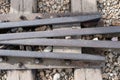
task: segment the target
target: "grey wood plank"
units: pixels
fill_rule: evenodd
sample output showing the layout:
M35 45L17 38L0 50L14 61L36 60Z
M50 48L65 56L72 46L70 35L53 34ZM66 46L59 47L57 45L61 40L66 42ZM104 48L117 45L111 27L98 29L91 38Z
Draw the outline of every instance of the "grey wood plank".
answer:
M81 68L79 69L75 69L74 74L74 80L81 80L79 79L83 80L86 80L86 77L85 68Z
M81 69L76 69L74 73L75 74L74 77L75 80L81 80L79 79L84 80L102 80L102 78L101 69L97 68L79 68ZM94 75L93 76L93 74L94 74Z
M89 68L85 70L86 76L86 80L102 80L102 78L101 69L93 69L95 68L91 69ZM93 74L94 74L94 75L93 76Z
M82 12L82 0L71 0L71 11L74 12Z
M37 5L37 0L36 1L34 0L30 0L26 2L26 0L11 0L11 2L10 13L28 13L26 14L32 13L37 11L37 6L36 3Z
M18 70L11 70L7 71L7 76L8 74L7 79L8 80L26 80L26 79L30 80L34 80L35 75L34 75L32 70L26 70L22 71Z
M62 52L66 52L68 53L72 52L77 53L81 53L81 48L67 47L58 47L54 46L53 48L53 52L60 52L58 51ZM71 12L73 13L77 13L75 12L81 13L82 12L81 9L81 1L79 0L71 0L71 6L70 4L71 8ZM58 26L57 28L55 24L54 26L53 24L53 29L59 28L57 29L63 29L68 28L69 29L75 27L73 28L80 29L81 27L79 22L77 25L78 26L67 25L70 27L60 27L60 25L56 25ZM66 39L69 37L69 39L73 37L70 36L65 36ZM78 39L79 38L80 40L80 36L78 37L77 35L76 39ZM69 31L69 33L70 33L70 32Z
M93 1L89 0L81 0L82 2L81 1L82 5L81 3L82 7L82 12L85 13L98 12L97 7L97 0L91 0Z
M25 13L29 14L33 12L36 12L37 7L36 3L37 5L37 0L27 0L27 3L26 0L11 0L10 13L21 13L21 14ZM31 80L35 80L35 76L34 78L35 74L36 73L32 73L32 70L21 71L17 70L12 70L14 71L9 72L11 71L8 71L9 74L7 76L7 80L27 80L25 79ZM15 21L19 21L19 19L18 18L13 18L17 20Z

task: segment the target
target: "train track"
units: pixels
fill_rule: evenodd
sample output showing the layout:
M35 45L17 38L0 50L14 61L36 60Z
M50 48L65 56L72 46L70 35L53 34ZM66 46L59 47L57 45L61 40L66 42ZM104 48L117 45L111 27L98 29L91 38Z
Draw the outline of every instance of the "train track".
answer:
M116 26L112 26L110 27L102 27L90 28L76 29L56 30L46 31L30 32L12 33L0 34L0 44L3 45L13 45L11 46L18 45L22 45L41 46L54 46L73 47L86 47L103 48L119 48L119 42L107 41L101 41L87 40L69 39L46 39L49 38L56 38L68 36L76 36L87 35L106 34L118 33L120 32L120 28ZM89 62L96 63L96 61L102 62L106 59L103 56L86 54L80 54L72 53L68 55L69 54L58 52L45 52L29 51L11 50L1 49L0 52L0 56L5 57L21 57L28 58L51 59L66 60L75 61L68 67L81 67L81 65L76 65L76 61L74 60L77 60L77 62L82 61L83 61L82 66L86 65L83 63L87 61ZM5 29L21 27L28 27L32 26L32 27L40 25L53 25L58 24L56 25L65 24L70 24L79 23L83 22L96 20L100 19L100 15L98 14L91 14L87 15L81 15L65 17L51 18L28 21L10 22L0 23L0 29ZM34 69L43 68L41 67L40 66L42 64L36 64L40 67L36 66L29 67L34 64L27 66L26 69ZM1 66L4 65L4 66L9 64L9 61L4 62L4 59L3 62L5 64L0 64ZM17 67L13 67L13 69L24 69L26 68ZM5 69L12 69L10 64L7 68L2 68ZM22 63L20 64L25 64L24 62L20 61L18 61ZM93 64L92 66L96 66L96 64ZM99 64L97 64L97 65L101 65ZM63 65L65 64L60 64ZM44 65L43 63L42 65Z
M12 33L0 34L0 44L3 45L16 46L14 45L22 46L20 45L35 46L53 46L72 47L85 47L104 48L120 48L119 41L114 42L112 41L100 41L88 40L70 39L58 39L59 37L72 36L90 35L103 34L111 34L118 33L120 32L120 28L117 26L112 26L110 27L100 27L92 28L74 29L69 29L61 30L63 29L45 31L29 32ZM0 69L40 69L44 67L47 68L70 68L89 67L97 67L102 65L102 62L104 62L105 58L104 56L87 54L81 54L71 53L69 54L61 52L47 52L29 51L13 50L1 49L0 51L0 55L2 60L0 64ZM91 22L95 21L94 23L98 21L100 19L100 15L98 14L90 14L86 15L82 15L62 17L52 18L37 19L37 20L28 21L10 22L0 23L0 29L18 28L21 27L31 27L33 28L40 25L53 25L58 24L56 25L66 24L70 24L86 22ZM54 59L61 60L60 63L61 64L55 64L49 63L51 64L45 63L46 59ZM31 64L25 63L23 60L22 62L21 58L25 58L23 59L27 61L26 62L31 62ZM68 60L69 65L66 65L66 60ZM38 63L34 62L36 59L38 59ZM16 61L13 61L12 58L16 58ZM58 38L56 39L49 39L51 38ZM6 60L4 60L4 58L9 58ZM44 62L39 62L41 60ZM89 62L89 64L87 63L86 65L86 62ZM4 66L8 65L7 66L7 67ZM22 68L21 66L22 64Z
M97 13L97 4L95 0L91 1L87 0L65 0L59 4L60 0L58 2L53 0L54 1L28 0L27 2L24 0L10 0L9 6L7 8L11 12L8 14L4 14L0 15L0 70L6 70L7 72L7 80L26 80L26 78L30 80L36 80L37 76L39 76L39 79L43 80L47 80L49 78L41 78L41 70L43 70L43 74L45 71L42 69L51 69L58 68L55 74L51 74L53 78L59 71L58 69L67 68L72 68L72 76L74 76L74 79L65 79L68 80L77 80L81 79L86 80L102 80L101 72L101 67L103 67L106 58L102 53L104 52L99 52L99 50L118 50L120 48L119 41L115 39L118 37L112 37L118 35L119 35L120 31L119 25L115 22L118 26L112 26L108 27L104 26L100 23L102 19L101 18L101 14ZM43 14L39 13L39 11L43 11L42 10L49 13L50 14ZM40 73L36 74L31 71L40 72ZM1 6L6 6L6 4ZM66 13L61 13L61 12L65 12ZM67 74L68 76L71 74ZM95 74L95 76L93 75L91 74ZM53 79L51 78L51 80L55 80ZM94 50L95 48L95 51L91 51ZM51 4L52 7L50 7ZM106 23L108 23L107 20ZM55 11L56 13L53 12ZM45 76L47 75L46 73Z
M13 45L11 46L18 45L24 45L41 46L39 45L46 46L60 46L67 47L65 46L72 47L93 47L108 48L111 46L106 46L102 45L103 44L114 44L114 43L106 41L107 42L95 41L80 40L58 39L47 39L48 38L56 38L68 36L77 36L84 35L99 34L114 33L119 32L119 29L116 30L112 32L109 31L114 27L111 27L111 29L107 28L106 29L101 27L99 28L94 28L76 29L57 30L45 31L30 32L12 33L0 34L0 44L3 45ZM58 52L45 52L29 51L13 50L1 49L0 51L0 55L2 60L0 64L2 67L0 67L0 69L35 69L44 68L42 67L50 68L50 66L46 66L44 62L44 65L43 63L34 64L36 63L27 64L20 60L12 61L11 63L11 57L16 58L16 57L23 58L30 58L30 60L25 59L23 60L30 61L36 59L41 59L44 61L44 59L55 59L62 60L62 62L59 67L58 64L51 65L51 68L55 67L54 66L62 68L63 66L67 68L74 67L79 67L84 66L88 67L92 66L92 67L96 66L100 66L101 64L98 63L102 63L105 59L103 56L86 54L80 54L72 53L68 55L69 54ZM90 14L86 15L80 14L81 15L63 17L38 19L37 20L27 21L9 22L0 23L0 29L4 30L5 29L21 27L32 27L40 25L53 25L58 24L56 25L67 24L71 24L84 22L96 20L98 21L100 18L100 14L96 13L97 14ZM72 65L66 65L66 60L70 60L71 64ZM25 67L15 66L18 64L20 65L29 65ZM89 63L94 65L89 65L84 62L91 62ZM98 43L102 43L101 45L97 45L96 44ZM8 58L7 61L5 60L4 59L4 58ZM8 66L3 68L1 68L6 65ZM16 65L8 65L10 64L16 64ZM102 32L100 31L98 30L102 30ZM42 38L47 38L45 39ZM113 45L112 48L114 47ZM87 41L87 45L86 43ZM49 65L48 63L47 65ZM96 62L97 61L99 62ZM78 63L80 64L77 64ZM41 65L43 66L40 66Z

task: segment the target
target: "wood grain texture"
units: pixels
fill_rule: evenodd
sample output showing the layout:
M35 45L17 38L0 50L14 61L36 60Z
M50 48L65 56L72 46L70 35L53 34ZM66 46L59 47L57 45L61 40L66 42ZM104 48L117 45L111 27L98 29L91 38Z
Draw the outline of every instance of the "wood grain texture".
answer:
M76 69L74 73L74 80L102 80L101 70L100 69L90 68L83 68L79 69Z
M37 11L37 4L36 6L37 2L36 0L27 0L27 3L26 0L11 0L11 2L10 13L28 13L26 14L32 13Z
M81 53L81 48L77 48L78 47L74 48L74 47L53 47L53 52L67 52L67 53L74 52L74 53ZM82 9L81 9L81 0L71 0L71 12L74 13L78 12L78 13L81 13L82 12ZM80 29L81 27L79 23L77 25L79 26L70 26L70 27L67 27L67 29L76 28L76 29ZM71 36L67 36L65 38L67 39L68 38L71 39L72 37ZM76 36L76 39L80 39L81 38ZM54 29L56 29L55 27L57 26L53 26ZM64 29L64 28L60 28L60 29ZM57 25L58 27L59 25ZM66 29L66 28L65 28Z
M36 2L37 4L37 0L27 0L27 3L26 0L11 0L11 4L10 13L17 13L17 14L21 13L22 14L27 13L27 14L31 13L36 12L37 7ZM31 71L33 70L23 70L25 71L17 70L14 70L6 72L8 73L7 76L8 74L7 79L8 80L27 80L25 79L30 80L35 80L35 74ZM18 19L14 21L20 20Z
M86 76L86 80L102 80L101 70L99 69L87 69L85 70Z
M97 12L98 11L97 8L97 1L95 0L90 1L92 0L82 0L82 5L81 3L82 7L82 12L84 13L88 13Z
M84 68L82 69L75 69L74 74L74 80L87 80L85 78L86 74L85 73L85 69Z
M10 70L12 71L8 71L7 74L8 75L6 80L27 80L25 79L30 80L34 80L35 74L34 76L32 70L26 70L22 71L18 70Z
M71 0L71 11L74 12L82 12L82 0Z
M100 69L95 69L83 68L81 69L75 69L74 74L74 80L102 80L101 73L100 74ZM75 10L73 9L75 12L76 10L77 9L83 13L92 13L97 12L97 5L96 0L91 0L93 1L89 0L72 0L73 2L71 3L76 3L72 6L75 6ZM81 8L81 10L78 9L77 6ZM85 41L86 45L87 45L87 44Z

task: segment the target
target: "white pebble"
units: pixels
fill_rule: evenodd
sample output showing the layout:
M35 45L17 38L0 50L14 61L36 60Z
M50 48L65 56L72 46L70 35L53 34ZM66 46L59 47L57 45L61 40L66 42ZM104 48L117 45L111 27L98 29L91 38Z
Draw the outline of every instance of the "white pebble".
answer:
M48 48L47 46L44 50L44 52L51 52L52 51L52 47L50 45Z
M54 73L53 80L60 80L60 75L61 74L57 73L55 75Z
M113 36L112 41L118 41L118 37L114 37Z

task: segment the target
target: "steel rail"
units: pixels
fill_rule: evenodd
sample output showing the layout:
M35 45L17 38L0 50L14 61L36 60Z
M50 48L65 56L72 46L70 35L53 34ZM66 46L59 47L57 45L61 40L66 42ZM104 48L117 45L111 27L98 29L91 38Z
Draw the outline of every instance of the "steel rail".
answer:
M100 19L101 17L101 15L95 14L91 15L93 14L89 15L83 15L79 16L67 17L51 18L43 19L28 21L24 21L14 22L0 23L0 29L10 28L21 27L32 27L30 26L34 27L32 26L37 26L40 25L38 26L43 25L50 25L55 24L53 25L58 24L67 24L76 23L88 21L96 19Z
M40 45L47 46L58 46L73 47L88 47L103 48L120 48L120 42L118 41L103 41L89 40L80 40L68 39L70 40L62 39L23 39L21 40L14 40L4 41L0 41L0 44L15 45L32 45L36 46Z
M62 53L58 53L46 52L42 52L28 51L24 51L10 50L0 50L0 56L4 56L19 57L25 57L38 58L42 58L57 59L64 59L77 60L90 61L88 60L93 61L95 60L96 61L103 61L106 59L104 57L96 55L84 54L71 53L71 54Z
M16 33L1 34L0 35L0 41L4 40L8 40L21 39L35 38L39 38L52 37L56 37L69 36L73 36L77 35L75 36L82 35L87 35L100 34L115 33L120 33L120 27L118 26L112 26L110 27L105 27L91 28L76 29L59 30L47 31L30 32Z

